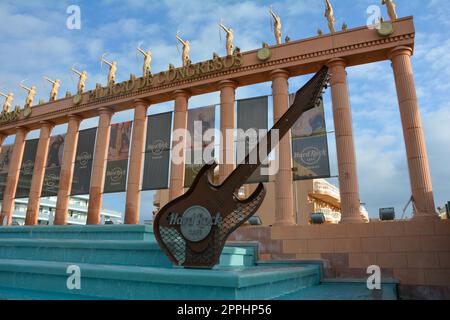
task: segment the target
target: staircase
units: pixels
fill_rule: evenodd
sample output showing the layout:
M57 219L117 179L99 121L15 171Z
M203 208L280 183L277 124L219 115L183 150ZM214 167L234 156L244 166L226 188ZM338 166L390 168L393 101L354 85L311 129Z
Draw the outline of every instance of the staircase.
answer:
M225 247L220 259L220 264L211 270L185 269L173 266L155 241L151 226L141 225L106 225L104 226L58 226L8 227L0 228L0 299L185 299L189 300L216 299L300 299L315 297L327 298L325 292L336 292L335 297L339 297L339 291L345 292L350 286L333 291L329 287L337 284L321 282L321 264L317 262L302 263L298 261L280 262L261 262L257 260L257 245L253 243L231 244ZM66 271L70 265L77 265L81 272L81 288L70 290L67 285L67 281L71 274ZM366 295L359 298L396 298L395 285L387 290L391 295L387 294L375 297L367 295L369 290L365 289ZM350 292L364 292L365 284L354 284Z

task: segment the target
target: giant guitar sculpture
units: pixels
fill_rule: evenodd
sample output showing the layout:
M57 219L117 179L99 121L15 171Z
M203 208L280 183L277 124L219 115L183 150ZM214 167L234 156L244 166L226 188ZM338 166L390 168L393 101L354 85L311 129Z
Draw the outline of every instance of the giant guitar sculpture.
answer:
M237 198L238 190L261 164L276 145L271 145L273 130L279 130L279 140L285 135L303 113L315 107L321 99L323 88L327 88L329 79L328 74L328 68L325 66L297 92L293 104L259 143L246 157L244 162L237 167L220 185L215 185L211 182L214 169L217 165L215 162L205 165L199 172L189 190L184 194L165 205L156 215L153 226L155 237L163 250L174 264L188 268L212 268L217 264L228 236L251 217L261 205L266 193L264 186L261 182L251 196L244 200ZM257 156L259 144L267 142L267 153L263 159ZM249 159L257 159L256 163L249 165Z

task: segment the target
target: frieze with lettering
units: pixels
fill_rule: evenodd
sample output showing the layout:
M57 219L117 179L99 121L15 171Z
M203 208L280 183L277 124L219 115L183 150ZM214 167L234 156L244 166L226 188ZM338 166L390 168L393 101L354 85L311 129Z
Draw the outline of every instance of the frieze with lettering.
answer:
M129 80L121 83L113 84L103 88L99 83L94 90L89 91L89 102L93 102L103 99L101 98L111 97L127 93L135 92L143 89L161 86L167 84L176 82L222 71L240 67L242 66L243 58L241 52L236 52L235 54L224 57L214 57L214 59L189 65L183 67L175 68L172 64L168 70L154 75L152 73L145 77L137 78L133 75L131 75Z

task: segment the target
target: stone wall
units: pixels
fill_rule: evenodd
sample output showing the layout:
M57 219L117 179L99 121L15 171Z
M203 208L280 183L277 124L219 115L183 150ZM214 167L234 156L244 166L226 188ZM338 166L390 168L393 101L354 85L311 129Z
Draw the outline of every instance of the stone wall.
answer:
M450 299L450 220L439 220L437 221L398 221L374 222L363 224L316 225L279 227L242 227L232 235L231 240L255 240L260 242L260 259L289 259L312 260L322 259L325 263L324 276L330 278L367 278L366 268L370 265L380 265L383 277L397 279L400 283L400 293L403 298L445 298Z

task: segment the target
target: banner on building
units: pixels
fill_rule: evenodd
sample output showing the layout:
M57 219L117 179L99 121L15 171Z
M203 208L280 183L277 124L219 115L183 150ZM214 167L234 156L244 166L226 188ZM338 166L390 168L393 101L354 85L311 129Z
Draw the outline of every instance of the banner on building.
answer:
M191 139L187 142L186 157L185 174L184 187L190 187L196 176L205 163L203 155L204 152L207 147L214 143L213 139L207 141L204 134L210 129L214 130L215 126L215 105L194 109L190 109L188 112L188 120L187 127ZM214 157L214 146L212 145L212 149L209 156Z
M12 156L13 146L14 145L5 145L1 147L0 158L0 200L3 200L3 197L6 186L9 167L10 161Z
M131 138L132 121L111 125L110 140L108 154L108 158L105 178L104 193L124 192L126 189L128 166L128 162Z
M237 164L242 163L249 152L256 144L259 138L258 136L253 136L253 143L250 143L250 136L244 133L250 133L249 129L254 129L258 130L263 129L267 130L268 124L268 96L264 96L262 97L258 97L240 100L237 101L237 126L238 130L237 139ZM257 169L247 181L247 183L269 182L269 175L261 175L261 170Z
M293 175L293 180L301 180L330 177L330 172L328 146L323 100L321 99L321 103L316 107L306 112L299 118L291 129L292 139ZM291 106L296 94L289 95Z
M66 134L62 135L58 135L51 137L49 147L43 185L41 195L43 197L47 197L56 196L58 192L60 176L64 147Z
M72 188L71 195L82 195L89 194L93 159L96 138L97 128L91 128L79 132L77 149L74 167L74 172L72 182Z
M152 190L167 189L169 185L169 176L170 160L171 144L172 118L172 112L169 112L148 116L144 168L143 180L142 185L142 190Z
M34 169L35 159L37 151L38 143L39 139L35 139L31 140L26 140L25 145L19 176L18 183L16 191L16 198L20 199L21 198L28 198L31 186L31 183Z

